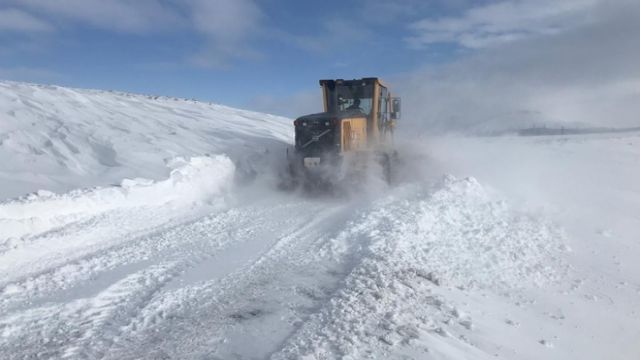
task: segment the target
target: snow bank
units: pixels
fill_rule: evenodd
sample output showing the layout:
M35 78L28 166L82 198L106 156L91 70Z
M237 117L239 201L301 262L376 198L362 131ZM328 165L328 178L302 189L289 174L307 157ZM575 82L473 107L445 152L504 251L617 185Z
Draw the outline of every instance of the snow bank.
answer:
M58 195L51 192L42 190L21 199L0 203L0 240L34 234L81 219L117 209L151 206L161 206L167 204L177 205L203 201L219 194L233 183L234 164L227 156L219 155L211 157L176 158L169 163L170 175L166 180L158 181L139 178L123 180L120 185L116 186L77 190Z

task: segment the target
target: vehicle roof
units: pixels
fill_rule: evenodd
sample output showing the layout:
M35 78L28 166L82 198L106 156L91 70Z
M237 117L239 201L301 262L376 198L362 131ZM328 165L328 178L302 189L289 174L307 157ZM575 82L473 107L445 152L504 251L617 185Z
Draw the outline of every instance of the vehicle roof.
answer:
M385 87L387 87L380 78L374 77L364 77L366 78L348 80L342 79L327 79L319 80L320 87L326 84L330 86L345 84L350 84L362 82L367 84L374 83L378 83Z

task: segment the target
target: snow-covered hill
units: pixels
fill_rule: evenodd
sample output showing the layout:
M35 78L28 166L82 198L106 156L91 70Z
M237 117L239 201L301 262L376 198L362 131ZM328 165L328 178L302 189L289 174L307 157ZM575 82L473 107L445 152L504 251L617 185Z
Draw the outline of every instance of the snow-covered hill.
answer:
M168 176L170 169L166 163L178 156L185 157L224 153L243 166L257 155L273 148L282 151L293 135L290 120L270 115L240 110L213 104L180 99L91 90L83 90L0 81L0 178L3 185L0 189L0 199L14 197L41 189L59 192L77 188L118 183L125 177L142 177L156 179Z
M639 134L527 138L431 138L400 141L403 180L388 189L376 187L341 198L320 198L276 191L270 176L285 145L292 140L290 120L198 102L4 82L0 84L0 190L0 353L2 358L213 359L281 359L394 358L459 359L635 359L640 352L640 268L636 260L640 255L640 138Z

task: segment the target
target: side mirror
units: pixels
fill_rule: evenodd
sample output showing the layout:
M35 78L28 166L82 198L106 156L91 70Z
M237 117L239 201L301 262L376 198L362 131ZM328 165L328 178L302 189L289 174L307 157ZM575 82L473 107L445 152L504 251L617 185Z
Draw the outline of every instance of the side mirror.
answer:
M391 99L391 119L396 120L400 119L401 109L401 99L397 97L395 97Z

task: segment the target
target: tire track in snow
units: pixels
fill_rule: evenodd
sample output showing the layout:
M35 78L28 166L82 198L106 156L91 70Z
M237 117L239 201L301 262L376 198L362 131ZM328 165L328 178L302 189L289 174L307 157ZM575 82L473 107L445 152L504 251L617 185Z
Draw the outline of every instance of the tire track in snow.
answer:
M30 344L19 336L27 334L36 341L44 342L57 350L51 354L57 356L61 354L55 345L68 343L72 344L65 354L73 358L79 354L90 352L82 357L93 358L101 355L90 351L106 347L119 332L120 328L127 325L152 297L157 292L174 278L205 259L231 239L228 232L230 225L234 227L238 225L236 210L223 214L236 213L225 218L219 215L202 219L191 224L148 236L146 244L137 243L133 250L126 246L122 249L134 254L138 250L145 250L144 245L158 246L156 241L160 240L172 246L164 251L153 249L158 253L167 253L182 245L188 251L170 256L181 260L162 262L154 266L152 261L146 260L146 268L126 277L90 298L84 298L58 305L50 305L25 310L0 319L0 328L8 334L19 334L8 338L8 348L12 343ZM56 328L63 327L70 330L74 337L64 339L64 334L59 334L59 343L50 343L51 333L56 334ZM98 256L97 260L104 260L105 255L111 261L123 260L128 261L136 259L127 258L123 259L112 251ZM207 241L206 247L201 243L204 239L217 241ZM28 347L22 348L24 355L28 354ZM124 266L121 262L110 264L114 266ZM208 230L217 230L218 234L210 234ZM24 328L15 325L15 323L26 324ZM227 227L218 228L221 223ZM177 241L185 238L191 241ZM129 301L136 301L133 306ZM206 233L198 232L206 229ZM156 278L163 279L160 283ZM84 310L76 311L77 307Z
M92 298L80 299L61 305L52 305L30 309L7 316L0 319L1 346L4 356L15 358L45 357L50 358L92 358L101 357L99 353L90 354L91 349L98 348L109 341L108 333L117 332L121 324L130 321L130 317L141 307L169 280L178 273L176 265L170 263L151 267L129 275L105 289Z
M12 250L0 255L0 286L5 286L9 283L22 280L51 270L94 254L103 252L131 241L143 235L163 230L187 222L198 215L191 213L169 208L154 208L142 207L129 210L116 210L101 214L79 223L73 223L66 227L60 228L29 240L29 242Z
M326 240L325 232L328 224L344 223L348 217L349 206L335 204L325 210L326 204L304 202L289 208L296 211L303 205L307 210L302 217L300 211L288 227L280 227L266 247L266 251L255 252L253 258L227 273L221 278L210 281L201 286L182 289L158 297L157 303L150 304L139 319L142 331L128 333L128 341L115 345L109 352L111 358L164 357L226 357L234 355L225 352L242 343L242 338L252 332L266 331L270 333L266 342L262 343L254 337L253 345L263 352L271 351L273 337L286 337L292 326L289 321L298 322L302 311L317 308L317 302L328 295L317 289L304 291L310 279L316 279L319 287L336 282L335 276L319 273L329 269L320 267L305 270L304 266L316 260L307 259L319 242ZM269 211L264 219L256 218L259 223L282 217L281 213ZM254 322L265 317L269 318L268 324L278 324L265 329ZM155 337L159 332L163 334L162 344L158 344ZM219 348L216 354L210 353L212 348ZM224 344L232 341L230 348ZM235 340L233 334L239 335Z
M168 223L130 231L127 235L120 237L120 231L114 234L107 232L103 235L106 242L96 249L88 248L83 249L83 253L76 256L70 256L66 254L61 258L55 258L53 262L44 263L39 270L26 268L19 276L14 273L12 278L6 282L0 292L4 295L0 301L0 315L22 304L27 300L31 303L46 302L52 293L71 289L88 280L94 280L103 272L108 271L120 266L134 264L153 257L162 252L168 252L180 245L179 240L191 238L187 237L170 238L165 234L171 234L179 231L188 232L201 221L225 222L225 218L234 212L230 211L196 220L190 220L180 217ZM86 233L95 234L97 228L74 224L71 228L60 230L55 234L49 234L37 241L46 242L53 236L58 236L58 241L63 241L69 237L80 240ZM91 220L90 224L108 223L101 225L110 227L117 224L112 216L103 215ZM124 217L135 218L131 213L119 214L118 218ZM122 232L126 233L127 226L123 226ZM117 241L109 241L119 237Z
M285 204L273 206L247 206L212 215L187 224L178 225L168 230L160 230L119 244L92 254L79 261L75 261L23 281L20 285L26 289L3 298L2 313L8 315L0 318L3 331L13 334L7 341L7 349L15 342L26 344L39 343L31 349L51 348L51 351L60 351L58 345L68 342L70 356L87 353L90 349L97 350L106 348L119 338L128 336L122 329L135 331L136 327L148 322L148 317L136 324L136 317L148 304L141 302L134 306L104 294L110 294L113 286L129 283L126 277L89 298L69 299L61 295L51 305L51 292L69 293L69 289L61 288L82 286L83 282L94 283L101 275L123 266L139 263L141 267L134 279L147 285L137 289L131 288L129 293L121 286L117 292L123 299L140 297L140 293L146 290L149 295L144 298L151 302L170 283L181 285L179 281L173 281L222 251L236 242L260 241L259 232L269 228L273 232L282 229L298 228L303 225L300 217L293 217L287 220L283 215L299 209L294 205ZM156 273L153 267L171 267L171 274L162 276L167 279L160 284L153 280ZM88 305L81 305L88 309L84 312L72 311L82 304L110 303L114 306L108 311L102 311ZM64 335L57 333L61 323L73 336L64 340ZM17 349L17 354L29 355L29 348ZM279 215L274 218L267 216L275 210ZM32 341L22 340L27 333ZM14 322L24 323L16 328ZM100 324L111 324L106 328ZM128 316L118 316L124 312ZM90 353L90 357L100 353ZM77 277L75 271L81 271ZM101 341L92 341L94 337Z

